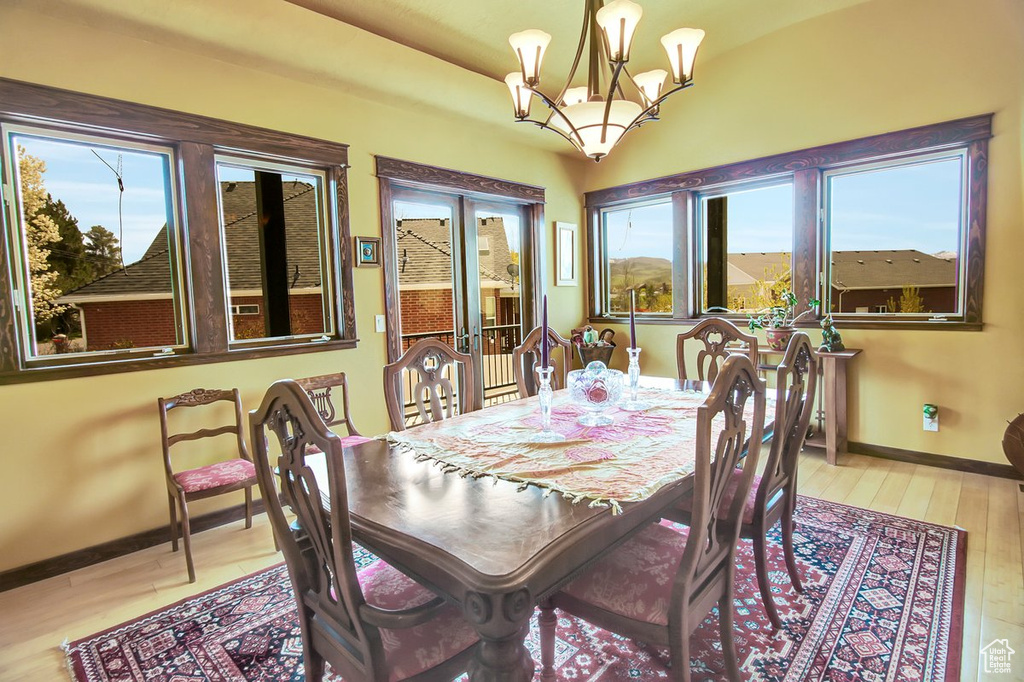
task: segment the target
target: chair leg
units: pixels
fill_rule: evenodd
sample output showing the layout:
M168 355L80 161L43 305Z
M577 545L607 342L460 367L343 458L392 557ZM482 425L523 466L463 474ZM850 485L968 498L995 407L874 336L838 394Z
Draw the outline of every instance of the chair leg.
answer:
M174 552L178 551L178 542L179 530L177 520L177 501L172 495L168 494L170 522L170 530L172 549Z
M722 648L727 678L732 682L741 682L741 678L734 640L734 576L733 561L730 559L730 569L727 573L724 591L719 601L720 625Z
M182 527L182 532L189 582L194 583L196 579L191 547L190 519L186 501L182 496L179 500L181 505Z
M670 677L675 682L690 682L691 678L690 665L690 616L685 606L680 622L683 630L677 635L673 635L673 631L670 626L670 658L671 662Z
M781 629L782 624L775 605L771 591L767 573L766 541L764 529L759 529L753 535L753 546L757 579L765 610L774 629Z
M781 521L782 541L787 569L794 589L799 593L803 593L803 589L795 557L793 542L793 535L794 525L793 521L794 511L794 504L788 500Z
M252 526L252 487L248 485L245 489L245 505L246 519L245 528L249 530Z
M551 600L547 599L540 602L538 617L542 668L540 678L542 682L555 682L557 676L554 666L554 654L557 623L557 616Z
M325 673L325 660L321 654L315 650L312 640L312 627L310 621L311 615L300 603L298 617L300 628L303 651L303 664L306 682L318 682L322 680Z

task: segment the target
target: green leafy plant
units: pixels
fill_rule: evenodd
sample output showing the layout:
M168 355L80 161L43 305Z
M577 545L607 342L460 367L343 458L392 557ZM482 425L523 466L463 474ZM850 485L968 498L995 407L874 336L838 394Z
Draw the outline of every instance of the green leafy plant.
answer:
M759 329L776 329L793 327L797 321L809 314L813 314L814 307L819 305L820 301L816 299L808 300L809 309L797 315L795 311L799 301L796 295L791 291L787 290L781 294L780 299L772 305L754 314L748 315L748 328L752 331Z

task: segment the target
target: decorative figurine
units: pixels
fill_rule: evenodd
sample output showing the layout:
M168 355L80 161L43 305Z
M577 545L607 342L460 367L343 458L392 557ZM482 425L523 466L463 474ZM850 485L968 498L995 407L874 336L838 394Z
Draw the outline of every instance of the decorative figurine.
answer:
M821 352L836 352L843 351L845 348L839 332L835 328L831 313L821 320L822 336L822 343L818 350Z

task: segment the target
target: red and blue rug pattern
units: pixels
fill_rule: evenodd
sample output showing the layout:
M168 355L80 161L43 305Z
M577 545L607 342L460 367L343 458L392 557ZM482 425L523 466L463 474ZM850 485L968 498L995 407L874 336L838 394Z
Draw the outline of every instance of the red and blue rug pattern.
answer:
M751 543L742 540L737 555L736 638L743 676L752 681L874 682L893 679L911 682L952 682L959 677L964 595L966 535L963 531L801 496L798 501L795 528L795 546L805 590L801 595L792 590L779 545L778 526L769 535L770 578L785 628L774 633L764 612L756 583ZM77 682L115 682L227 680L302 681L302 647L286 568L276 566L68 645L68 666ZM556 654L560 680L578 682L668 678L668 651L629 640L560 613ZM712 611L691 638L693 680L723 680L717 611ZM535 618L527 645L536 660L540 660ZM377 559L361 549L356 560L364 565Z

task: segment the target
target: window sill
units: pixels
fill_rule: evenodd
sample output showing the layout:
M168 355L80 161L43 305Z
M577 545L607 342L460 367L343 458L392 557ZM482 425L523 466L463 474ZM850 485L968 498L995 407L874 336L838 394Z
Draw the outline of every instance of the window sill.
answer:
M76 365L32 367L20 371L0 373L0 384L26 383L123 373L128 372L207 364L335 350L352 349L357 347L359 339L340 339L326 342L297 344L259 348L250 348L208 353L186 353L143 358L139 357L97 362L84 362Z

